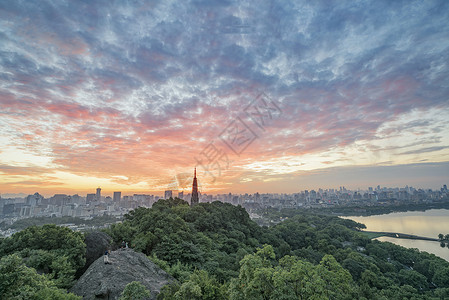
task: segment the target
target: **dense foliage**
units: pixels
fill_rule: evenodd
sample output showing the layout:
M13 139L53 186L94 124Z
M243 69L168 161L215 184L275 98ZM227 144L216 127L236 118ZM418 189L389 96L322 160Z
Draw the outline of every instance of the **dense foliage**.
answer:
M126 215L123 223L111 226L107 231L118 245L124 240L137 250L145 253L152 260L178 279L180 283L164 287L159 299L355 299L442 299L449 296L449 263L433 255L370 239L358 231L365 226L354 221L323 215L296 214L274 227L261 227L252 222L243 207L218 202L204 203L191 207L184 201L177 199L159 200L151 209L139 208Z
M163 287L158 299L363 299L444 299L449 297L449 262L430 254L420 252L416 249L408 249L389 243L372 240L359 230L365 226L350 220L329 216L292 212L287 219L273 227L262 227L253 222L242 207L219 202L203 203L190 207L184 200L176 199L160 200L150 208L137 208L126 215L122 223L116 223L106 230L118 247L124 240L133 248L146 254L150 259L176 278L179 282ZM83 267L85 262L85 244L82 234L54 225L45 225L41 227L32 226L5 239L0 239L0 299L78 299L62 289L72 286L76 271ZM125 289L121 298L146 297L147 292L140 283L134 282ZM447 237L441 233L440 241L446 241Z
M71 287L75 278L76 271L84 266L86 249L83 235L68 228L58 226L49 224L41 227L36 226L32 226L11 236L11 237L0 240L0 257L4 257L8 255L15 254L22 258L27 267L33 268L40 273L45 273L52 282L61 288L67 288Z
M444 248L446 245L448 249L449 247L449 234L443 235L441 232L438 236L438 240L440 241L440 246Z
M64 216L62 217L34 217L22 219L18 220L11 225L7 225L2 222L0 224L0 228L5 229L11 228L17 230L22 230L31 226L40 226L48 224L54 224L58 225L65 224L84 225L89 226L103 226L109 223L117 223L117 218L113 216L105 215L103 216L98 216L87 220L77 217Z
M215 276L222 282L238 275L239 262L246 254L251 253L260 245L259 237L263 232L260 227L249 219L246 211L241 207L237 207L219 202L215 202L211 204L201 204L191 208L185 201L177 199L172 200L159 200L151 209L145 208L137 208L126 215L124 223L112 225L107 232L118 245L124 240L130 242L131 247L148 255L153 255L172 266L179 262L186 266L191 270L198 269L203 269Z
M119 300L139 300L146 299L150 297L150 291L148 291L144 285L137 281L133 281L126 285L123 291L120 296Z
M22 261L22 258L15 254L2 257L0 261L0 299L34 300L79 300L82 298L68 293L64 290L56 287L53 281L49 280L45 275L39 275L35 269L27 267Z

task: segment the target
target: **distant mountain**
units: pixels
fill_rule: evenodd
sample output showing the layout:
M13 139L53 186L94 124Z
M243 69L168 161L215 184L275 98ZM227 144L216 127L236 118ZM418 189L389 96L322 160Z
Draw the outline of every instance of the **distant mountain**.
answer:
M0 194L0 197L5 199L10 198L24 198L28 196L28 194L20 193L6 193L4 194Z

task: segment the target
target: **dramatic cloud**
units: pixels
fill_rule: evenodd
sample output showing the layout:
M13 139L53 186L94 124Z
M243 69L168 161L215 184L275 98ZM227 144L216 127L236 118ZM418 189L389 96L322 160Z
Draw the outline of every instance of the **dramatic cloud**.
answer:
M29 191L30 185L51 191L51 186L63 182L65 189L84 191L101 184L103 188L142 191L157 191L165 189L177 174L191 172L194 166L198 166L204 189L210 191L237 191L263 189L250 176L276 183L277 193L291 187L290 175L298 172L361 166L391 165L425 163L441 163L449 161L449 121L449 1L342 1L331 4L326 1L156 1L96 1L40 2L3 1L0 6L0 175L5 183L1 192ZM246 148L241 137L233 150L222 140L239 121L253 137ZM247 113L263 91L265 103L274 102L280 110L266 110L264 126L257 126L257 115ZM337 180L314 182L323 187L337 184ZM373 185L368 177L359 184ZM433 187L443 184L442 180L435 180ZM402 185L406 184L408 175L405 171Z

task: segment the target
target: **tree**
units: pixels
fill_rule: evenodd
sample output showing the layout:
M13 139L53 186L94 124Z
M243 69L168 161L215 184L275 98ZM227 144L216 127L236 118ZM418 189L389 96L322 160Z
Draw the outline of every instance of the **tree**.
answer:
M440 242L440 246L443 248L447 246L449 249L449 234L443 235L441 232L438 236Z
M354 283L350 273L339 264L332 255L325 255L316 269L317 274L320 276L325 283L326 289L325 294L331 299L351 299L356 298L357 291Z
M150 298L150 291L146 289L146 287L141 283L137 281L132 281L134 282L128 283L125 287L125 288L121 294L119 300L141 300L146 298Z
M174 294L174 298L177 299L182 300L186 299L193 300L201 300L202 296L201 287L197 284L196 283L191 281L188 281L182 285L181 286L178 291Z
M83 267L85 263L86 246L82 234L78 232L75 232L68 228L58 226L51 224L40 227L36 226L29 227L22 231L16 233L12 236L3 240L0 246L0 256L9 255L15 253L22 257L26 265L34 268L39 272L50 274L50 278L55 280L57 286L63 288L69 288L72 284L75 277L75 272Z
M203 270L195 270L195 272L191 274L188 280L182 284L179 291L174 295L181 299L188 299L184 297L186 297L189 295L201 295L202 300L221 300L227 299L226 293L223 288L215 278L215 277L209 275L207 271ZM199 286L200 291L196 290Z
M157 297L158 300L176 300L175 294L179 291L180 287L179 283L173 282L173 283L165 285L162 287L160 292Z
M440 289L436 289L435 294L439 299L443 300L445 299L449 299L449 288L438 288Z
M35 300L81 300L82 298L71 293L67 293L63 290L61 289L49 288L45 288L36 292L34 296L30 299Z
M241 265L239 277L239 281L232 281L230 289L230 299L239 299L243 296L244 299L270 299L274 287L273 284L272 277L275 269L272 266L272 261L275 257L274 251L272 245L264 245L264 248L258 249L256 253L247 255L240 262Z
M413 287L420 291L427 290L428 290L428 286L426 277L423 275L413 270L409 270L401 269L398 275L398 278L401 283L401 285L408 285Z
M441 268L437 269L434 275L433 280L438 287L442 287L446 288L449 287L449 267L443 267L445 268Z
M342 267L332 255L325 255L318 266L292 256L286 256L279 260L279 266L275 266L274 261L274 252L272 246L266 245L254 254L245 256L241 263L239 279L231 281L229 291L230 299L281 299L285 300L290 299L352 299L357 298L358 294L357 288L349 272Z
M123 223L113 224L108 228L104 230L113 240L116 245L121 245L119 244L123 241L132 241L136 233L137 229L138 228L136 228L129 223L131 222L124 221ZM131 248L132 247L136 246L132 243L131 244Z
M47 279L46 275L39 275L35 270L24 265L21 258L17 254L13 254L1 258L0 263L0 291L1 299L16 299L55 300L78 300L82 298L65 292L67 291L57 288L53 282Z

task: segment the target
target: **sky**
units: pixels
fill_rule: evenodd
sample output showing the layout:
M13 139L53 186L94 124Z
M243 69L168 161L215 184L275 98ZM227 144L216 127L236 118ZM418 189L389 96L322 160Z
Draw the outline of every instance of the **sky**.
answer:
M370 186L439 188L449 180L449 1L164 1L0 1L0 193L40 193L46 195L57 193L93 193L99 185L106 195L118 190L124 193L155 193L168 189L189 191L195 166L202 193L292 193L307 189L347 187L365 189Z

